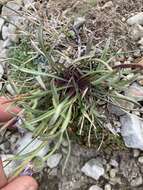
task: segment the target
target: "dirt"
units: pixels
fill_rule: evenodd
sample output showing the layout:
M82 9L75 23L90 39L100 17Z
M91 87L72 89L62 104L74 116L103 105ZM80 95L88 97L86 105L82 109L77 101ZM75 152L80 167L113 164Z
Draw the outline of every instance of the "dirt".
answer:
M57 1L50 1L49 4L49 9L52 13L56 14L60 12L64 15L71 18L72 17L74 18L78 16L84 16L86 19L86 28L88 29L90 36L89 35L90 41L92 37L92 39L94 44L101 44L104 46L106 41L110 38L111 46L112 50L117 51L121 48L123 52L125 52L137 49L137 44L130 39L129 31L128 27L126 23L127 18L131 16L134 13L142 11L143 7L143 5L142 0L116 0L110 1L111 3L109 7L107 6L109 1L107 0L96 0L98 1L91 0L75 1L75 0L68 2L70 1L64 0L60 1L56 0Z

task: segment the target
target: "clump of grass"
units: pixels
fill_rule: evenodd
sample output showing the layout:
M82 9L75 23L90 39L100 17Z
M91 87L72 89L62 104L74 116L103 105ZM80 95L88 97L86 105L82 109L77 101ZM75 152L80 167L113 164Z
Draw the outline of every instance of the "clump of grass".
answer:
M48 64L50 61L49 70L46 71L38 70L39 66L36 64L37 70L34 63L33 68L26 64L15 64L10 61L11 68L14 68L13 72L25 73L26 78L32 79L29 83L33 84L33 80L36 82L36 76L40 77L43 84L46 87L43 89L38 81L33 87L26 87L26 90L19 92L16 96L12 97L12 101L15 102L23 108L25 113L25 120L22 127L30 130L33 134L33 138L39 138L44 142L39 148L46 146L51 140L56 142L55 145L44 158L45 160L52 154L59 149L63 138L67 138L69 143L69 152L70 150L70 138L77 138L82 137L87 140L89 147L92 144L91 139L99 139L99 134L101 134L107 119L105 111L107 103L116 104L117 99L125 99L128 101L133 101L123 96L125 95L120 93L128 86L133 79L128 80L126 76L126 71L122 69L112 68L107 61L97 58L95 54L90 54L71 61L71 62L68 66L56 64L51 61L52 57L52 53L45 55L47 53L42 51ZM27 162L36 156L37 150L33 150L32 153L26 155ZM23 170L23 165L16 170L19 172ZM17 81L16 85L17 85L22 81ZM44 44L42 40L40 44ZM44 46L40 48L41 50Z
M137 78L138 74L136 71L132 78L128 79L126 69L123 69L121 65L117 67L113 67L110 63L112 59L108 53L109 45L109 40L101 56L97 56L94 47L90 45L89 51L82 51L82 46L81 39L76 39L76 43L65 35L63 42L59 36L69 30L68 29L67 25L63 27L63 23L57 26L53 30L50 26L48 30L40 24L38 35L24 41L9 54L8 64L10 65L10 79L12 78L15 89L18 89L16 95L11 97L12 101L22 107L25 113L22 127L32 132L33 134L33 138L39 138L43 143L36 149L32 150L32 152L23 156L17 155L12 159L17 160L23 160L23 162L16 170L15 176L22 171L25 165L34 159L40 149L48 145L50 141L55 141L54 145L43 159L45 161L51 155L58 150L62 142L63 138L67 139L69 146L69 151L65 162L66 164L70 154L71 146L70 139L83 139L87 142L88 146L92 146L92 140L101 139L102 131L105 131L104 125L108 119L106 114L107 110L106 107L108 103L116 105L118 99L123 99L137 104L136 102L124 96L122 92L126 89L129 84ZM72 53L68 53L69 49L72 49L71 44L75 47ZM80 32L75 34L76 38L80 38ZM61 56L64 61L60 62ZM125 109L121 105L117 105Z

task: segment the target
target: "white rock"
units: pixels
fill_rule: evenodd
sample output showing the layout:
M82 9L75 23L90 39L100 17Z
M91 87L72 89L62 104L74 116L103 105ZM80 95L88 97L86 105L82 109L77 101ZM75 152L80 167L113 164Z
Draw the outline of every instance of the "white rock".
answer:
M5 17L9 17L8 18L10 17L17 16L19 15L14 11L18 11L20 9L20 5L13 1L9 1L7 4L7 6L3 6L1 15Z
M62 158L62 154L58 153L57 153L55 154L54 154L47 159L47 166L52 169L53 168L57 167L60 162Z
M102 8L102 10L105 9L110 8L114 6L112 1L108 1L107 4L106 2Z
M90 187L89 190L103 190L103 189L96 185L94 185Z
M110 171L111 167L111 165L110 164L106 164L106 172Z
M143 99L143 86L139 85L138 83L134 82L134 83L130 85L128 89L125 91L125 95L132 98L137 101L142 101Z
M111 190L112 188L110 184L106 184L104 188L104 190Z
M143 164L143 156L142 156L138 158L138 162L142 164Z
M14 24L19 25L20 21L24 19L20 16L19 15L17 12L19 11L20 7L20 2L19 4L13 1L9 1L7 4L7 7L5 6L3 6L1 15L7 19ZM7 8L10 7L12 9Z
M122 178L116 177L114 178L110 178L110 184L114 185L118 184L122 184L121 179Z
M136 40L134 41L138 40L143 37L143 27L141 25L137 24L133 26L130 28L130 34L133 40Z
M116 169L111 169L109 173L110 173L110 176L111 178L115 178L116 177L116 173L119 171Z
M143 25L143 12L141 12L131 17L127 20L127 24L131 25L138 24Z
M112 159L110 161L110 165L116 168L117 168L119 164L116 160Z
M8 38L9 34L9 30L8 26L3 26L2 31L2 36L3 40L6 40Z
M74 27L77 29L79 29L86 21L84 17L77 17L74 22Z
M29 133L25 133L27 134L21 138L16 144L16 147L14 151L15 154L20 153L20 155L23 155L31 152L32 151L36 150L43 142L40 140L36 138L37 139L33 139L32 137L32 133L31 132L27 132ZM39 151L36 156L38 156L42 157L46 155L49 150L49 146L48 145L43 148L41 149L40 147L40 151Z
M24 0L24 4L26 9L28 9L30 6L31 8L31 6L34 2L34 0Z
M132 114L127 114L124 116L120 117L121 124L122 126L121 130L121 134L124 140L126 146L132 148L140 149L143 150L143 121L138 117Z
M105 172L104 168L102 164L103 163L98 162L100 161L96 159L92 159L86 163L82 168L81 171L86 175L89 177L93 178L93 179L97 180L101 177L99 176L103 176Z
M143 181L143 180L142 176L140 176L136 178L131 181L131 185L132 187L136 187L142 185Z
M143 45L143 36L138 42L138 44Z
M4 19L0 18L0 31L1 31L4 23Z
M133 155L135 158L139 156L140 155L140 151L136 149L134 150L133 151Z
M7 48L11 46L12 44L12 43L9 38L5 40L3 44L3 48Z
M2 64L0 64L0 79L1 79L4 73L4 69Z
M14 155L8 154L6 155L0 155L3 163L4 169L4 171L7 177L11 175L14 171L16 167L16 163L14 161L10 162L5 160L12 158Z

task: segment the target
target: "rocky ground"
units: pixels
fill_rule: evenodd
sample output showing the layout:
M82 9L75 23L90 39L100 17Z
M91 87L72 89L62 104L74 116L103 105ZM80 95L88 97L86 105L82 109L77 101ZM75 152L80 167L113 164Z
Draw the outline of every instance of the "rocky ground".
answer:
M123 138L125 145L113 141L103 144L100 149L90 148L79 145L72 142L72 150L70 158L64 173L62 175L62 167L67 151L67 141L63 142L61 149L48 160L43 171L35 176L39 182L41 190L143 190L143 131L142 110L143 94L143 86L142 79L134 83L127 89L126 94L132 97L140 103L140 106L130 113L130 115L115 107L109 108L110 112L118 117L117 125L120 133ZM139 63L143 65L142 57L143 53L143 4L142 0L114 0L110 1L106 0L89 0L77 1L73 0L69 2L68 0L40 1L28 0L24 0L23 6L26 10L36 2L40 10L44 11L39 13L44 17L46 13L45 9L50 12L47 13L54 16L52 18L57 18L61 16L75 20L80 20L76 18L84 18L86 35L86 40L91 40L97 48L98 52L101 52L106 43L110 41L109 45L112 53L118 52L122 54L114 59L115 64L126 63L130 64L135 63ZM27 22L17 12L21 9L21 5L9 2L5 5L1 6L0 31L0 57L1 63L6 58L9 47L18 42L20 35L17 26L21 28L25 29ZM0 136L1 144L0 143L1 154L11 154L16 142L20 137L18 133L8 131ZM2 77L5 71L4 65L5 64L0 64L0 77ZM11 87L8 83L5 87L10 94L13 94ZM83 45L87 44L83 38ZM126 105L130 108L133 108L132 105ZM0 83L2 90L3 82Z

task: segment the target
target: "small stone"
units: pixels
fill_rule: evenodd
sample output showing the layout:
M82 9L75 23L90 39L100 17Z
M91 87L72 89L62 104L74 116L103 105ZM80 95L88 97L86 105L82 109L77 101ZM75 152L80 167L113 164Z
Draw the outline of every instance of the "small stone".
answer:
M0 18L0 31L1 31L4 23L4 19Z
M128 56L128 61L133 62L134 60L134 58L130 56L129 58Z
M121 129L121 134L124 140L126 146L132 148L140 149L143 150L143 121L138 117L132 114L127 114L124 116L120 117L120 121L122 126Z
M127 90L126 88L125 95L128 97L130 97L137 101L142 101L143 99L143 86L142 86L139 84L135 82L131 84Z
M7 58L7 49L3 49L0 53L0 57L1 59L6 58ZM3 65L3 64L2 63L2 65Z
M9 38L5 40L3 44L3 48L9 48L12 44L12 43Z
M90 187L89 190L103 190L103 189L96 185L94 185Z
M137 58L141 56L141 52L140 49L136 50L134 53L134 57ZM142 30L142 32L143 32L143 31Z
M140 152L140 151L136 149L134 150L133 151L133 155L135 158L139 156Z
M74 28L78 29L83 26L83 25L86 21L84 17L77 17L74 22Z
M138 42L138 44L143 45L143 36Z
M116 177L112 178L110 178L110 184L114 185L118 184L122 184L121 179L122 178Z
M100 161L96 159L92 159L86 163L82 168L81 171L86 175L89 177L93 178L93 179L97 180L102 176L103 176L105 172L104 169L104 168L101 162L98 162Z
M111 169L109 173L110 173L110 176L111 178L115 178L116 177L116 173L119 171L116 169Z
M57 167L60 162L62 158L62 154L58 153L57 153L55 154L54 154L47 159L47 166L52 169L53 168Z
M3 6L1 15L5 17L9 17L8 18L10 17L17 16L19 15L15 12L18 11L20 8L20 4L19 6L16 2L12 1L9 1L6 6Z
M110 161L110 165L116 168L117 168L119 164L116 160L112 159Z
M30 132L27 132L20 140L19 138L19 142L18 140L15 146L14 153L15 154L19 153L19 155L23 155L31 152L39 148L43 142L44 141L39 140L38 138L34 139L33 139L32 135L34 135ZM37 156L42 157L46 155L49 150L49 146L48 145L44 147L39 150L39 152L37 152Z
M12 144L16 143L19 138L20 137L16 134L13 134L10 139L10 143Z
M4 73L4 69L2 64L0 64L0 79L1 79Z
M143 156L142 156L138 158L138 162L141 164L143 164Z
M134 25L136 26L132 26L130 29L130 32L129 32L131 36L131 38L135 41L140 40L143 36L143 27L140 25Z
M127 20L127 24L131 25L138 24L143 25L143 12L139 12L141 13L138 13L135 15L131 17Z
M111 167L111 165L109 164L106 165L106 170L107 172L110 171Z
M104 190L112 190L112 188L110 184L106 184L104 188Z
M2 31L2 36L3 40L6 40L8 38L9 34L9 30L8 26L3 26Z
M26 9L28 9L30 6L31 8L31 6L34 2L34 0L24 0L24 4Z
M107 4L106 2L102 8L102 10L113 7L114 6L112 1L108 1Z
M131 186L133 187L137 187L141 185L142 185L143 181L142 176L140 176L136 178L131 181Z

